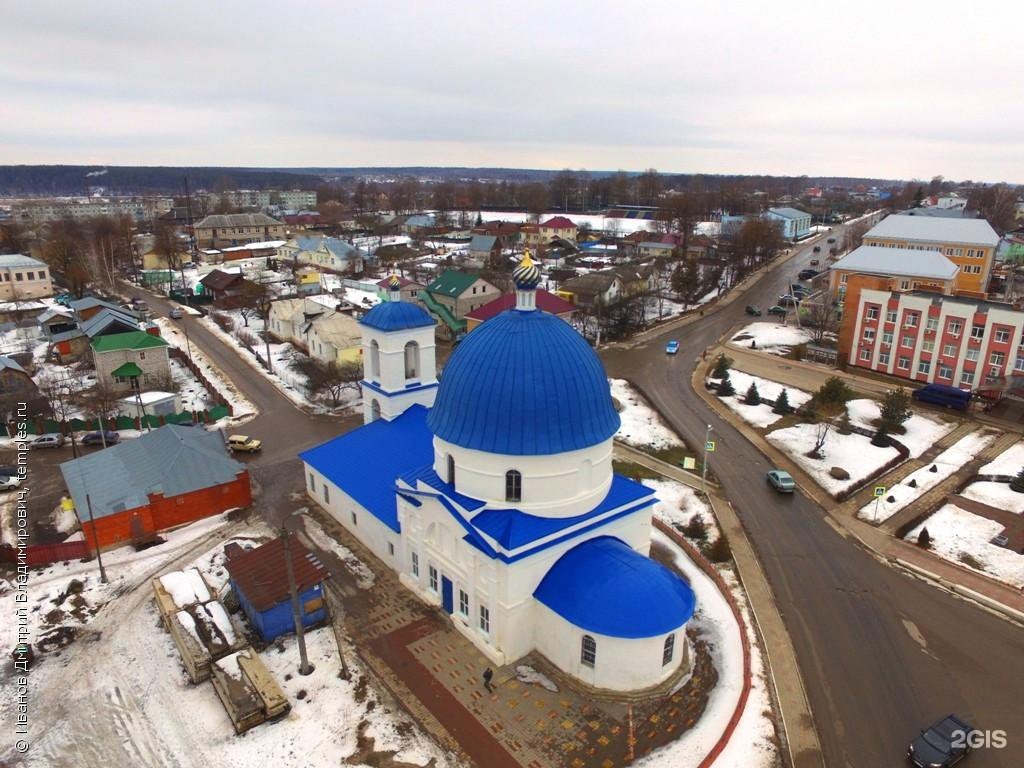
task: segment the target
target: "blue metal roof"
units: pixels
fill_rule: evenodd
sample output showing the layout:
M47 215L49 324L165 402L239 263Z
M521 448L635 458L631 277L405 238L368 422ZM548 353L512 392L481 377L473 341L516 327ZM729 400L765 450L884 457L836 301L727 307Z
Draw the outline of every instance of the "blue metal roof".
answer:
M533 594L536 599L575 626L594 633L618 638L642 638L663 635L681 628L693 615L696 601L692 589L679 575L651 559L640 554L619 539L602 536L584 542L567 551L550 569Z
M647 487L626 478L616 475L607 495L596 507L583 514L566 518L551 518L532 515L516 509L486 509L470 520L475 527L495 540L507 550L513 550L566 529L597 518L611 511L642 500L646 503L630 507L628 511L637 511L655 502L654 493Z
M428 462L433 454L430 431L426 428L426 408L421 405L413 405L393 421L377 420L300 454L300 458L342 490L395 532L400 532L397 514L395 479Z
M508 310L487 321L468 335L456 349L443 372L435 404L426 423L438 437L462 447L505 455L547 455L585 448L611 438L621 424L612 404L609 385L601 361L580 335L562 319L545 312Z
M434 319L421 307L413 303L399 300L379 303L363 316L358 322L362 325L387 332L404 330L421 327L431 327L436 324Z

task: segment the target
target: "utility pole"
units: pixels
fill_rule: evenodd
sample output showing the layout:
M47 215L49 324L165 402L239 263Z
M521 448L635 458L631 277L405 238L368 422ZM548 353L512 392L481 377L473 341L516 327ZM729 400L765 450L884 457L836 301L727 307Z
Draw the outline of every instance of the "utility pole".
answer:
M289 532L286 524L287 518L282 523L281 534L283 542L283 548L294 622L297 637L300 656L299 674L304 676L309 674L314 670L308 661L306 649L301 611L292 561L290 553L290 547Z
M99 542L96 531L90 495L86 493L87 508L94 538L96 553L100 573L101 583L107 583L108 581L102 561Z
M713 428L710 424L706 426L705 440L704 443L702 464L701 481L701 492L706 495L706 484L708 444L709 444L710 434Z

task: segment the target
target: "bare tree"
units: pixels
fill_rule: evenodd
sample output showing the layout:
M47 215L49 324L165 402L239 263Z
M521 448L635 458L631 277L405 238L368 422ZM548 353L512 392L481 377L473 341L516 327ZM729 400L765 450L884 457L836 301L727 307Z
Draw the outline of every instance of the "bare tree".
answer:
M55 273L62 278L75 296L81 297L93 279L88 258L88 249L82 228L77 222L69 219L51 223L42 251L43 258Z
M109 420L118 413L120 401L125 394L116 390L106 382L98 381L92 388L83 392L78 399L88 415L100 421L100 431L106 431Z
M176 229L170 224L159 224L154 231L153 251L159 255L167 265L170 271L180 271L182 288L187 287L184 274L185 252L183 248Z
M827 290L812 300L801 302L801 308L804 312L803 323L806 328L811 331L813 343L820 344L826 336L837 332L839 325L839 311Z
M357 361L351 361L340 364L336 362L323 363L311 358L297 358L291 365L306 377L308 391L313 395L322 395L330 400L332 407L338 407L346 390L359 390L359 383L363 377L363 371L361 363Z

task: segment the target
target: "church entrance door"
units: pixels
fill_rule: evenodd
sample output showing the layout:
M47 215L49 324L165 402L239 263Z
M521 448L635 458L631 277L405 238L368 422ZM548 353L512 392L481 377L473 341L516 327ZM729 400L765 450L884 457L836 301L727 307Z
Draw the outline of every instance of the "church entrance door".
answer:
M441 591L442 599L442 605L445 611L449 614L453 614L453 585L450 579L442 575L442 587Z

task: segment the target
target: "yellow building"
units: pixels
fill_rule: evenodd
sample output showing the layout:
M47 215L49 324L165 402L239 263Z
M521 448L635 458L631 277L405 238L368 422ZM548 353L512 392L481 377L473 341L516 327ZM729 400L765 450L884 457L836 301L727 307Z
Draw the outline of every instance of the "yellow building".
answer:
M985 298L999 237L985 219L949 218L904 215L889 215L864 235L862 245L939 252L959 267L953 287L955 293Z

